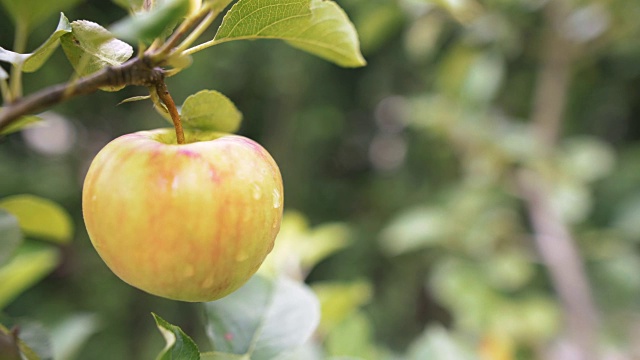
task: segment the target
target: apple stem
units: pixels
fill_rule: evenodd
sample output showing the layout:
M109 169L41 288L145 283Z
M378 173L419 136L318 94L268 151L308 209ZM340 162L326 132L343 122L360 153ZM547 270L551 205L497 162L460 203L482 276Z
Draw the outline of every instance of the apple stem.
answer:
M179 113L175 104L168 90L164 80L156 82L156 90L159 98L166 106L172 119L176 133L177 144L185 144L185 140L184 133Z

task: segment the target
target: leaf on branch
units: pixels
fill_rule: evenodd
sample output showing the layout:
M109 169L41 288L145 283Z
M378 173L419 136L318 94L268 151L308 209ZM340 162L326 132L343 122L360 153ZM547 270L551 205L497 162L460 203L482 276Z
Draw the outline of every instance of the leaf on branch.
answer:
M327 334L361 307L370 301L372 297L373 291L371 284L365 281L360 280L351 282L339 281L329 281L314 283L312 288L319 300L321 305L321 321L318 330L323 334Z
M283 216L281 227L273 249L258 271L263 274L286 274L294 278L304 278L310 272L313 267L326 258L349 245L350 229L345 223L327 223L314 228L310 228L307 220L301 213L288 211Z
M58 249L52 246L48 245L32 243L24 243L18 250L15 256L6 264L0 268L0 309L4 308L10 302L21 293L40 280L50 272L57 266L60 255Z
M233 133L237 131L240 125L243 116L230 99L218 92L213 90L203 90L188 97L185 101L181 109L181 118L183 126L187 128L208 131L215 131L227 133Z
M167 0L154 7L149 12L143 12L135 13L124 19L116 23L111 27L111 31L119 38L129 41L142 41L150 44L156 37L167 36L179 21L186 15L190 8L190 4L189 0Z
M142 96L136 96L124 99L125 100L120 101L117 105L120 105L126 103L140 101L146 100L151 98L151 96L149 95L144 95Z
M15 325L19 330L20 350L27 360L41 360L52 359L53 352L51 340L48 330L39 322L31 320L18 320ZM30 357L26 356L29 351L31 352ZM23 344L28 348L26 353Z
M376 358L375 354L379 353L374 344L372 331L373 325L370 320L362 311L358 311L351 314L335 327L325 338L324 344L328 355L333 355L332 359L336 360L341 358L354 359L369 359Z
M22 71L27 72L34 72L40 68L49 58L56 49L60 43L59 40L63 35L71 32L72 30L71 25L65 15L61 13L58 25L56 29L43 44L32 53L26 54L21 54L4 49L0 47L0 61L11 63L14 65L22 65ZM0 78L3 78L1 73Z
M59 40L64 34L70 33L72 29L71 25L65 15L61 13L58 25L55 31L50 36L41 46L28 56L23 66L23 72L33 72L39 69L46 61L56 49L60 43Z
M99 331L102 325L100 320L97 314L89 313L74 313L67 316L50 329L51 337L51 342L54 350L53 359L78 359L77 354L90 337Z
M24 342L20 337L21 331L13 330L15 329L10 330L2 324L0 324L0 355L4 356L0 358L3 360L41 360L37 353ZM16 329L22 330L21 326Z
M40 117L32 115L28 115L19 118L19 119L13 122L9 125L0 131L0 135L5 135L19 131L27 127L33 126L41 122L42 120Z
M0 265L5 263L19 246L22 240L22 235L17 218L8 212L0 208Z
M46 199L30 195L16 195L5 198L0 201L0 209L4 209L16 217L19 221L20 227L26 235L44 239L56 243L69 243L73 234L73 229L71 217L61 206L54 202Z
M358 36L355 28L345 13L335 2L326 0L239 0L227 13L213 41L217 43L242 39L281 39L293 46L345 67L353 67L364 66L366 62L360 51Z
M185 360L200 360L200 354L197 346L193 340L179 327L171 324L157 315L152 313L158 327L167 344L155 360L170 360L174 359Z
M132 56L133 52L133 48L125 42L117 39L107 30L103 27L95 23L84 20L71 22L72 32L62 36L60 40L65 54L77 73L81 76L86 76L109 66L116 66L122 64ZM116 88L104 89L114 91L119 90Z
M187 68L191 65L193 61L191 56L177 53L169 57L166 61L167 66L172 68L165 72L166 77L174 76L181 71Z
M17 65L24 63L24 62L28 56L28 54L20 54L0 47L0 61L1 61Z
M318 300L307 286L284 277L272 280L259 276L254 276L250 281L237 291L222 299L204 304L208 318L207 333L216 352L243 355L248 359L257 360L273 359L283 352L297 348L308 340L319 323L320 313Z
M19 346L19 340L15 331L11 331L0 324L0 353L2 356L0 359L5 360L21 360L21 356Z

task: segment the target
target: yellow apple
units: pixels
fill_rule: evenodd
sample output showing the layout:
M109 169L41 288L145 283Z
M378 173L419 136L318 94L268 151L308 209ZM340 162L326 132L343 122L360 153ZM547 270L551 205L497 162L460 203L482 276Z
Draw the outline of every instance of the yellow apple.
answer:
M155 295L181 301L202 302L218 299L239 288L255 273L272 248L281 223L283 203L282 179L278 166L268 152L256 142L241 136L218 133L185 132L186 144L177 145L174 129L159 129L120 136L105 146L94 159L88 171L83 187L83 213L87 231L97 252L111 270L126 283Z

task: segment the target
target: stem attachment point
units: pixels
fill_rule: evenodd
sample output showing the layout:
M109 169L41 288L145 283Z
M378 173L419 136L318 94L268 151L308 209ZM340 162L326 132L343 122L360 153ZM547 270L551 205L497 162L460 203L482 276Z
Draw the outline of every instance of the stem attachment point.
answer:
M160 99L166 106L172 119L176 133L176 139L178 144L185 144L185 140L183 128L181 122L180 115L163 79L155 83L155 85L157 94Z

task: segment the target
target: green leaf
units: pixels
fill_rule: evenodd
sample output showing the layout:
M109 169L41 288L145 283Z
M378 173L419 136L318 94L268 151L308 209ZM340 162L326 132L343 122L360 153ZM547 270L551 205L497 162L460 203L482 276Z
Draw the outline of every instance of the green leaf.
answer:
M9 331L6 327L0 325L0 360L21 360L19 344L19 340L16 332Z
M81 348L91 335L95 334L100 326L100 322L96 315L92 314L73 314L54 327L51 331L52 342L54 351L54 359L65 360L74 359Z
M375 348L371 331L373 327L370 320L361 312L357 312L352 314L331 331L327 337L325 342L328 355L335 356L345 356L366 359L370 359L375 358Z
M346 224L340 223L331 223L323 224L313 229L309 229L306 218L298 212L287 212L284 216L274 248L261 267L260 272L264 274L280 274L286 271L288 275L295 277L303 276L322 260L349 245L350 228ZM299 273L292 273L295 269Z
M70 215L59 205L49 200L31 195L16 195L0 200L0 208L4 209L17 217L21 228L27 236L31 236L48 240L57 243L67 243L71 240L73 233L73 225Z
M436 245L444 240L451 226L448 215L443 209L435 207L414 207L406 210L399 215L388 225L382 230L380 238L382 249L388 254L393 256L420 249Z
M39 69L48 59L58 46L60 42L59 40L63 35L71 32L72 28L67 18L61 13L58 25L56 29L42 45L27 57L22 69L25 72L33 72Z
M408 348L407 360L422 360L426 359L433 360L447 360L451 359L462 360L467 360L476 359L472 351L468 348L466 344L441 326L431 326L425 330L421 336Z
M0 0L0 1L16 24L20 24L28 30L34 26L39 24L50 16L72 7L81 0L58 0L54 1L48 0L30 0L26 1L18 0Z
M36 354L38 358L45 360L53 359L53 353L51 341L49 333L41 323L34 321L29 320L25 321L20 321L16 324L19 329L19 339L27 346L29 350Z
M0 268L0 310L4 307L25 290L32 286L43 278L56 267L59 261L59 253L57 249L49 245L28 243L24 243L18 250L15 256L6 264Z
M151 9L152 11L135 13L113 25L110 29L117 37L129 41L142 41L149 43L161 35L168 35L168 32L186 15L190 8L190 4L189 0L166 0Z
M208 131L215 131L227 133L233 133L237 131L240 125L243 116L230 99L218 92L213 90L203 90L186 98L181 110L181 118L183 126L186 128Z
M16 65L24 63L24 62L28 56L27 54L20 54L0 47L0 61L10 63Z
M323 282L314 284L312 288L320 301L322 314L319 329L322 333L328 333L352 314L356 312L358 308L364 305L370 301L373 293L373 289L369 283L364 281L348 282Z
M344 67L353 67L364 66L366 63L359 49L359 41L355 28L342 9L334 1L314 0L282 0L275 2L271 0L239 0L226 14L213 40L218 43L241 39L281 39L287 41L290 45L318 56Z
M10 318L2 318L4 325L0 324L0 360L44 360L53 359L52 354L52 348L49 334L42 324L34 321L15 321ZM19 356L15 359L16 349Z
M32 115L28 115L19 118L19 119L0 131L0 135L5 135L19 131L26 127L39 123L42 119L40 117Z
M152 97L149 95L146 95L142 96L136 96L124 99L117 104L120 105L126 103L140 101L149 99Z
M13 215L2 209L0 209L0 265L5 263L19 246L22 240L22 234L19 227L18 219Z
M171 324L157 315L152 313L158 327L166 342L166 346L155 360L199 360L200 358L198 348L194 341L177 326Z
M603 178L610 174L614 167L615 163L615 150L609 145L600 139L594 137L584 136L567 138L561 145L560 160L560 166L567 175L584 182L592 182Z
M39 69L51 55L59 45L59 39L65 34L71 32L71 26L64 14L61 14L57 28L41 46L32 53L26 54L20 54L0 47L0 61L7 62L16 65L22 65L22 70L26 72L33 72Z
M108 66L116 66L122 64L132 56L133 52L133 48L126 43L115 38L108 30L97 24L89 21L81 20L71 22L72 32L64 35L60 39L64 52L77 73L81 76L85 76L98 71Z
M216 351L241 355L245 355L252 360L263 360L272 359L282 352L298 347L308 340L319 322L320 313L318 301L307 286L284 277L272 280L259 276L254 276L246 285L225 298L204 304L208 320L207 333Z

